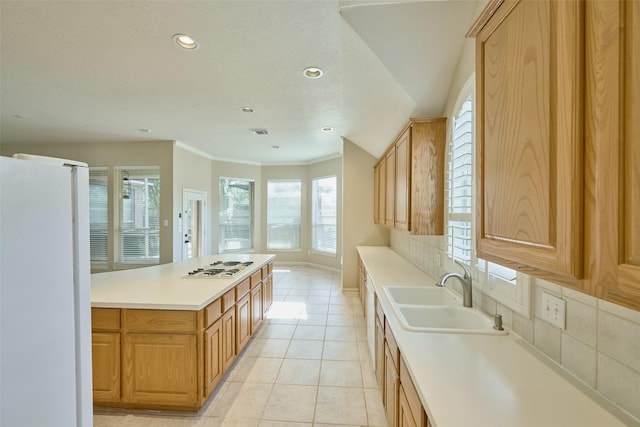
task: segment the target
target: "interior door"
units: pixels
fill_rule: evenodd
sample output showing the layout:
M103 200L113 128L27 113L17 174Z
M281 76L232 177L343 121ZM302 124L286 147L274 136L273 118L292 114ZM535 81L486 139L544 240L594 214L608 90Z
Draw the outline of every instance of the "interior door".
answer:
M204 242L205 231L204 226L204 215L206 192L191 190L184 190L183 195L182 227L181 230L183 241L183 260L204 256L205 251Z

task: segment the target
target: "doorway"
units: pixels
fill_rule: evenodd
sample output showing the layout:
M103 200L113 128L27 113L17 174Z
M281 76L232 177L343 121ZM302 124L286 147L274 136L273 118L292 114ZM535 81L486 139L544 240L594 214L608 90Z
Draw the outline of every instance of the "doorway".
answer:
M183 190L183 210L182 215L183 225L182 229L183 245L183 260L199 257L205 255L205 234L204 217L206 198L206 192L194 190Z

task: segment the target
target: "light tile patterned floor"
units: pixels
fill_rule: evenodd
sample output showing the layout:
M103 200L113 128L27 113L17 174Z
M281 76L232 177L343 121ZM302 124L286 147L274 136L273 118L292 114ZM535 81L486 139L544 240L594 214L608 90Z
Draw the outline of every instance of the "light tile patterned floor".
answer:
M164 413L145 411L130 411L96 408L94 418L95 427L127 426L140 427L286 427L369 426L386 427L385 417L366 340L366 330L362 309L356 292L342 292L340 288L340 273L308 266L292 265L277 265L274 269L274 304L270 313L214 394L199 412L194 414Z

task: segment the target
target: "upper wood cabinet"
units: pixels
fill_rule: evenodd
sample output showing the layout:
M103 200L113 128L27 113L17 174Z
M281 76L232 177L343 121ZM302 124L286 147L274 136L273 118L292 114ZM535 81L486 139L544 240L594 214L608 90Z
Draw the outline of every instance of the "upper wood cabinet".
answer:
M476 33L476 122L476 240L478 257L572 284L582 277L583 185L584 146L583 133L583 3L579 1L530 1L507 0L488 4L489 17L483 14L481 28Z
M544 1L492 0L467 35L476 37L477 145L477 247L479 256L632 308L640 309L640 143L640 0L616 1Z
M374 222L378 224L404 231L409 231L413 234L444 234L444 158L446 139L446 118L435 118L433 119L410 119L390 146L374 168Z
M585 18L588 31L586 39L586 141L587 145L586 156L586 210L591 213L587 218L586 228L587 242L586 249L592 293L601 298L640 310L640 84L640 0L616 2L587 2Z

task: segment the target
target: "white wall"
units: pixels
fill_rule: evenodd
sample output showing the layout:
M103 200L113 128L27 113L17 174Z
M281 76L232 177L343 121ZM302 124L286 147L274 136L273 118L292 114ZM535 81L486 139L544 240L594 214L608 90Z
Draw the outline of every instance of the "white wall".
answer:
M143 142L128 142L73 144L14 144L4 143L0 144L0 153L4 156L10 156L18 152L71 159L85 162L91 167L106 167L108 171L109 184L115 182L114 171L114 166L160 166L160 172L161 190L160 203L161 226L160 231L160 263L168 263L173 261L173 174L173 143L169 141L148 141ZM109 201L109 223L111 227L109 231L109 256L110 262L107 270L113 269L114 237L113 228L114 218L113 196ZM111 195L115 194L116 190L111 184Z
M203 224L205 232L205 246L203 255L209 255L217 251L217 245L213 248L211 208L213 195L211 178L212 174L212 161L204 157L174 145L173 154L173 168L174 172L173 183L173 214L172 219L174 232L173 261L182 260L183 242L183 232L179 226L179 216L183 210L183 196L184 190L194 190L206 192L206 201L203 216Z
M389 230L384 227L375 225L373 219L374 187L373 169L377 159L350 141L346 137L343 141L343 156L342 160L343 178L343 207L342 212L343 222L342 233L343 251L342 284L343 288L357 288L357 257L356 246L362 245L369 246L389 246Z

